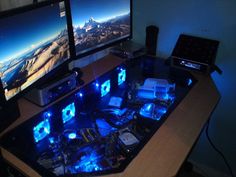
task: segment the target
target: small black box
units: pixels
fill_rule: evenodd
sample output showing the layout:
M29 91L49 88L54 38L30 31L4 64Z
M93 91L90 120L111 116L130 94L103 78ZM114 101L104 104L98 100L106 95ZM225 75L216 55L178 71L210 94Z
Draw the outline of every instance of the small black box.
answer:
M197 37L181 34L178 39L173 51L171 55L171 66L184 69L188 69L201 72L204 73L210 73L211 70L215 63L216 56L219 44L219 41L210 39L200 38L202 37Z

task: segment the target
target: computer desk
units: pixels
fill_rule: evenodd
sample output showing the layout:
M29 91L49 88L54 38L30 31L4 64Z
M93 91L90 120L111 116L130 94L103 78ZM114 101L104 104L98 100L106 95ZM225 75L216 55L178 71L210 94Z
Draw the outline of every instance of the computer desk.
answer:
M171 177L176 176L181 166L186 159L199 136L203 128L220 99L220 95L212 79L209 75L205 75L194 73L193 74L198 81L186 96L171 113L163 124L152 137L149 141L123 172L104 176L108 177ZM124 60L114 56L109 55L81 69L84 72L83 79L86 85L98 77L122 63ZM21 115L13 124L2 133L0 135L1 136L18 125L29 119L34 115L42 111L53 104L53 103L44 108L39 107L31 103L24 99L20 99L19 104ZM1 148L4 159L27 177L40 177L40 175L26 164L5 149ZM63 96L59 101L68 95Z

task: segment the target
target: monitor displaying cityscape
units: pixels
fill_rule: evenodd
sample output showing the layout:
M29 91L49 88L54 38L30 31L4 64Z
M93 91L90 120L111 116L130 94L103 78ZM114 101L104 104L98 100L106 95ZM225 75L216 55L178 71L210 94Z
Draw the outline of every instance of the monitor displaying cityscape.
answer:
M70 0L71 12L74 37L76 55L84 54L85 53L112 43L131 37L131 9L130 0L84 0Z
M2 18L0 18L0 70L0 76L6 100L8 100L27 88L34 83L70 58L69 45L69 40L67 28L67 22L64 2L58 2L45 6Z

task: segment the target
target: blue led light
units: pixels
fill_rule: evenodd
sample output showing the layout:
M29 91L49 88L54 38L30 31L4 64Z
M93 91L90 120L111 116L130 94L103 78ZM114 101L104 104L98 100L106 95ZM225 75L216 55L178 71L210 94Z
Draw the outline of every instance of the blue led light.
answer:
M189 87L192 83L193 82L192 79L188 79L188 85Z
M77 137L76 133L70 133L68 136L69 139L75 139Z
M62 111L62 117L63 123L65 123L69 121L70 120L75 117L75 115L76 111L74 102L70 104L65 107Z
M54 144L55 142L54 138L52 137L50 137L49 140L50 144Z
M98 89L99 91L100 85L98 81L96 81L94 82L93 83L94 90L95 88L97 92Z
M37 143L41 140L45 138L46 136L50 134L50 124L48 119L45 119L45 120L41 122L33 128L33 134L35 142Z
M164 100L168 100L169 98L169 94L164 94L163 97Z
M106 95L110 92L111 85L110 80L108 80L104 82L101 86L101 97L102 97Z
M43 115L45 119L52 117L52 113L48 111L46 113L45 111Z
M77 96L81 98L85 95L81 92L78 92L77 95Z
M126 78L126 70L124 69L120 69L120 72L118 74L118 85L120 85L125 82Z

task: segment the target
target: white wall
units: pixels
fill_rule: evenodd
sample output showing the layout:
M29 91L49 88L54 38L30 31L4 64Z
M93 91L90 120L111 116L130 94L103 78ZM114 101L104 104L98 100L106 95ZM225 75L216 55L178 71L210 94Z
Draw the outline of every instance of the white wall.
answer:
M217 57L216 63L223 71L223 75L220 76L214 73L212 76L220 92L222 97L220 102L212 116L212 120L209 131L210 135L215 143L225 154L236 174L236 106L235 102L236 98L236 20L236 0L180 0L176 1L172 0L133 0L134 10L134 40L140 43L144 43L145 39L145 29L147 25L154 24L160 28L157 53L159 56L166 57L170 56L171 52L180 33L195 35L220 40L220 45ZM228 174L228 172L221 158L211 148L203 133L189 158L191 160L208 169L214 169ZM213 176L211 173L209 176Z

